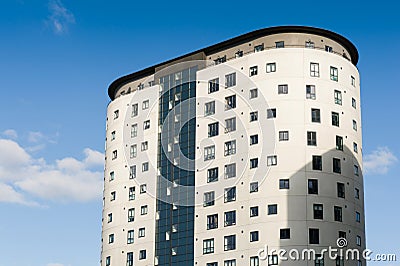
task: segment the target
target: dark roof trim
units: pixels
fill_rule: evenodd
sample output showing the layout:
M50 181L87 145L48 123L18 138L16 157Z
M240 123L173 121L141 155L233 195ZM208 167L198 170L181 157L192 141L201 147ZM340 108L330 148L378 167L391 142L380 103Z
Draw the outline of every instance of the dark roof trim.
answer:
M280 26L274 27L265 28L253 31L233 38L210 46L181 56L158 64L124 76L119 78L110 84L108 91L109 96L113 101L116 92L120 87L132 81L151 75L155 73L155 69L171 62L191 56L198 53L204 52L206 55L218 52L231 47L265 36L282 33L305 33L318 35L326 37L335 41L342 45L350 54L351 60L354 65L357 65L359 57L357 49L353 43L352 43L346 38L334 32L328 30L305 26Z

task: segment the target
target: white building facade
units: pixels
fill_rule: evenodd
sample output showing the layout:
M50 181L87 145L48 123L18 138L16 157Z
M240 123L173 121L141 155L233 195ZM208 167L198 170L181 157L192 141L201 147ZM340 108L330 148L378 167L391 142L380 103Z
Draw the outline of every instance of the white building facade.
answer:
M263 29L246 34L117 79L109 87L111 102L108 106L101 265L200 265L204 266L267 265L366 265L361 253L365 248L364 203L362 167L362 147L360 93L360 80L357 68L358 53L354 45L342 36L326 30L308 27L286 26ZM338 249L336 259L323 250ZM319 255L311 258L304 258L304 251ZM352 254L359 252L360 258L354 258Z

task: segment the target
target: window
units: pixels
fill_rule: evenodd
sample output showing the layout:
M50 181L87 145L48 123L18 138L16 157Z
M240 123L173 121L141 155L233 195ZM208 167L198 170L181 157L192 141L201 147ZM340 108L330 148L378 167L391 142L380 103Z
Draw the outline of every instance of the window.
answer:
M277 155L273 155L271 156L267 156L267 166L272 166L277 165Z
M134 208L130 208L129 210L128 208L128 222L133 222L134 220L135 214L135 210Z
M251 135L250 138L250 145L253 145L258 144L258 135L257 134L255 135Z
M234 259L230 259L232 260L225 260L224 262L224 266L236 266L236 260Z
M313 213L314 219L321 219L322 221L323 217L323 205L321 204L313 204Z
M209 146L204 148L204 161L210 160L215 158L215 146L213 145L214 146Z
M341 222L342 222L342 207L336 206L334 206L334 221Z
M218 167L216 167L214 168L208 169L207 172L207 183L215 182L218 181Z
M130 202L131 200L135 200L135 187L129 187L129 198Z
M239 58L243 56L243 51L240 50L235 53L235 58Z
M112 222L112 213L110 213L108 214L108 218L107 222L110 223Z
M215 114L215 101L210 101L212 102L205 103L204 115L206 116Z
M316 92L315 85L306 85L306 99L310 99L315 100L316 98Z
M224 225L227 226L231 226L236 224L236 211L229 211L224 213Z
M143 205L142 207L141 205L141 215L146 215L148 212L148 206L147 205Z
M111 141L115 140L116 132L117 131L112 131L111 134Z
M140 250L139 253L139 260L147 259L146 258L146 250Z
M115 172L113 171L111 171L109 175L109 181L113 181L115 178Z
M282 85L278 85L278 94L288 94L288 84L280 84Z
M288 228L283 228L285 229L280 229L280 239L290 239L290 229Z
M357 131L357 123L354 119L353 122L353 130Z
M311 116L312 120L311 121L316 123L320 123L321 121L320 113L320 109L311 109Z
M333 53L331 52L333 52L333 48L331 46L325 45L325 51Z
M130 148L130 158L134 158L137 157L137 145L135 144L133 145L131 145Z
M332 113L332 125L335 126L339 127L339 113L333 112Z
M236 176L236 163L230 163L232 164L225 165L224 168L224 174L225 178L231 178Z
M276 63L267 63L266 66L266 71L267 73L276 72Z
M354 174L355 176L359 176L359 167L356 165L354 165Z
M224 57L219 57L216 59L214 61L216 65L226 62L226 56L222 56Z
M337 183L337 196L340 198L345 198L345 184L343 183Z
M344 231L339 231L338 234L338 238L345 238L346 240L346 232Z
M254 76L258 74L258 68L257 66L253 66L249 68L249 76Z
M236 248L236 236L234 235L228 235L230 236L225 236L224 239L224 251L235 250Z
M128 252L127 255L127 262L126 266L133 266L133 252Z
M335 104L342 105L342 95L341 91L335 90L334 91L334 96Z
M309 228L309 244L319 244L319 229Z
M134 230L129 230L127 233L127 244L131 244L134 243Z
M143 100L142 106L142 110L145 110L149 108L149 100L145 100L144 102Z
M214 78L216 79L209 80L208 85L208 92L209 94L215 92L219 91L219 78Z
M310 76L313 77L319 77L319 63L310 63Z
M254 256L250 257L250 266L259 266L259 258L257 256Z
M361 246L361 238L358 234L356 237L356 244L357 246Z
M150 128L150 120L146 120L145 122L144 120L143 129L146 130Z
M336 259L336 266L344 266L344 258L341 256L337 256Z
M259 52L264 50L264 44L261 44L254 47L254 52Z
M250 112L250 122L257 121L258 119L258 111L253 111L255 112Z
M354 195L355 193L355 198L358 199L360 198L360 190L357 188L355 188Z
M117 158L118 154L117 156L117 150L114 150L112 153L112 160L118 159Z
M108 266L112 265L111 264L111 258L112 257L108 256L107 255L105 265Z
M109 236L108 234L108 244L114 243L114 234L110 234Z
M279 42L275 42L276 46L276 48L284 48L284 41L277 41Z
M258 97L258 89L256 88L252 89L250 91L250 99L253 99Z
M322 156L314 155L312 157L312 168L313 170L317 170L322 171Z
M317 146L317 141L316 132L308 131L307 134L307 145L310 146Z
M138 233L138 237L140 238L145 237L145 228L139 228Z
M352 98L352 106L355 110L357 108L357 104L356 99Z
M259 232L257 231L251 231L250 234L250 242L255 242L259 240Z
M114 120L118 118L119 116L119 110L115 110L114 113Z
M309 179L308 182L308 194L318 194L318 180L316 179Z
M337 82L338 80L338 69L336 67L332 67L331 65L330 70L330 79Z
M203 254L207 254L214 253L214 240L213 238L211 239L207 239L203 240Z
M116 198L116 192L115 191L111 192L111 194L110 201L114 201Z
M227 202L231 202L236 200L236 187L231 187L229 188L225 188L224 191L224 200L225 204Z
M341 174L341 160L337 158L333 158L333 172L336 173Z
M270 204L272 205L268 205L268 215L273 215L277 214L277 204Z
M147 185L146 184L142 184L141 186L140 184L140 194L146 193L147 189Z
M209 262L211 263L206 263L206 266L218 266L218 262Z
M257 217L259 213L259 209L258 206L253 206L255 207L250 207L250 217Z
M138 128L137 124L133 124L131 127L131 138L137 137L138 132Z
M351 84L354 88L356 86L355 79L355 77L351 76Z
M149 163L148 162L144 162L143 164L142 162L142 172L145 172L149 170Z
M236 108L236 95L232 95L232 96L225 97L225 110L227 110L231 109Z
M276 108L270 108L272 109L267 109L267 117L268 119L272 118L276 118Z
M253 169L258 167L258 158L254 158L250 159L250 169Z
M269 255L268 258L268 265L278 265L278 255L274 254L276 255Z
M148 150L148 141L145 141L141 143L141 151L145 151Z
M215 204L215 192L213 191L209 192L204 193L203 201L203 205L204 207L211 206Z
M361 216L359 212L356 212L356 222L360 223L361 221Z
M305 48L309 48L314 49L315 45L314 42L313 42L309 40L310 41L306 41L305 44Z
M343 151L343 137L341 136L336 136L336 149L339 150Z
M288 141L289 139L289 131L279 131L279 141Z
M315 257L315 266L324 266L324 257L320 254L316 254Z
M258 192L258 182L253 182L251 183L250 184L250 193Z
M130 166L130 169L129 174L130 174L129 178L131 179L136 178L136 165L132 165L134 166Z
M289 189L289 179L280 179L279 182L279 189Z
M207 218L207 230L218 228L218 214L211 214L213 215L208 215Z
M236 153L236 140L232 140L232 141L225 142L224 148L225 146L224 152L224 156L227 156L232 155Z
M225 133L231 132L236 130L236 117L234 117L232 118L226 119L225 122Z
M208 137L210 137L217 136L219 133L219 123L217 122L209 124L208 125Z
M228 89L228 87L232 87L236 85L236 73L230 73L232 74L225 75L225 85Z

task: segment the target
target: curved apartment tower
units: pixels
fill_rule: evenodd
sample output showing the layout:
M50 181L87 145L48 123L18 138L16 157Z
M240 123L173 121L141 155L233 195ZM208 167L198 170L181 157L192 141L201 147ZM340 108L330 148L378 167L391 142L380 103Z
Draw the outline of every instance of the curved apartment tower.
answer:
M110 85L108 92L112 102L108 105L101 266L119 265L135 266L146 265L252 266L263 265L366 265L361 255L365 245L360 94L360 80L357 68L358 52L352 43L338 34L318 28L291 26L284 26L257 30L119 78ZM329 247L339 251L328 253ZM321 255L308 257L307 253ZM353 257L358 251L361 257Z

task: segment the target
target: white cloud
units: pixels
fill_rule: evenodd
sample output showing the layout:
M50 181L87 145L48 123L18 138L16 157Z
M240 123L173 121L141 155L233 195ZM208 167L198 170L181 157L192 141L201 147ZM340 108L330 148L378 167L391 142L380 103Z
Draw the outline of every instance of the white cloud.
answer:
M70 157L63 158L58 160L54 163L48 163L45 159L32 157L27 150L22 147L16 142L12 140L0 139L0 202L5 202L18 203L28 205L37 205L37 200L47 200L59 202L66 202L77 201L82 202L100 198L102 191L103 171L104 155L97 151L87 148L83 150L84 158L80 160Z
M75 18L73 14L65 7L61 1L62 0L50 0L48 4L50 14L47 21L48 24L52 29L54 33L62 35L68 31L68 26L75 23Z
M38 142L44 138L46 137L40 132L29 132L28 137L28 141L33 143L37 143Z
M387 173L388 172L390 167L395 164L398 160L396 156L392 153L388 147L379 147L371 153L364 156L363 163L364 168L364 172L367 174L378 174L382 175Z
M7 137L11 139L17 139L18 137L18 135L16 131L12 129L8 129L4 131L3 132L2 134Z

